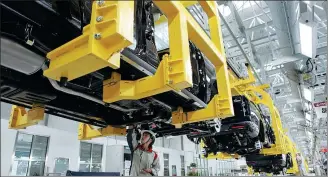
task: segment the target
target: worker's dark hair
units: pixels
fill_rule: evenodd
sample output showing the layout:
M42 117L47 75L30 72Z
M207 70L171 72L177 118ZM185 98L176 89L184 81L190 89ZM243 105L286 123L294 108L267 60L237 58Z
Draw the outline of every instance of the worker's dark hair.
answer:
M155 137L152 136L151 138L152 142L149 144L149 148L153 148L152 147L155 141Z

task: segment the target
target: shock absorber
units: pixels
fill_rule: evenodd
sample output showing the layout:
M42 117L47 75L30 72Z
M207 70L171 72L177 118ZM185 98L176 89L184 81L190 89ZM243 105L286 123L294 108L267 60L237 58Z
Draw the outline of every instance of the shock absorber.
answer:
M255 148L259 150L260 149L262 148L261 142L258 140L257 140L254 145L255 145Z

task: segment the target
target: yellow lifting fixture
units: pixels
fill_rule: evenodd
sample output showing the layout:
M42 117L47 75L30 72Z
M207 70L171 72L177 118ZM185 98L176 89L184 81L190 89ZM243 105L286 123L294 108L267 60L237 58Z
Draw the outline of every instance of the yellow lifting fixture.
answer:
M78 139L81 140L89 140L93 138L118 135L116 136L122 136L126 135L126 129L124 128L117 128L109 126L105 127L107 128L103 128L97 129L92 127L92 125L87 124L83 123L79 123L78 135Z
M213 1L198 1L208 16L209 28L211 37L209 37L186 9L185 7L195 3L194 1L183 3L179 1L167 1L153 0L156 5L166 17L169 25L169 39L170 55L165 55L156 71L155 75L146 77L135 81L130 81L122 80L119 73L113 72L111 78L104 81L103 92L103 101L109 103L125 99L134 100L143 98L155 95L172 90L180 90L192 86L192 73L189 46L189 40L193 42L215 67L217 83L218 94L214 96L206 108L196 111L184 113L182 108L173 113L172 119L174 124L178 126L182 124L213 119L230 117L234 115L229 78L221 29L218 12L218 5ZM69 81L87 74L107 66L111 67L115 69L119 68L120 54L120 50L132 44L133 38L133 30L134 6L133 1L93 1L92 7L91 24L85 27L82 35L54 50L46 55L50 60L50 68L44 72L45 76L58 81L65 77Z
M61 78L65 78L69 81L85 75L108 66L114 69L118 69L120 66L120 52L123 48L127 47L133 43L133 37L134 1L111 1L100 0L96 1L93 1L90 25L84 28L82 35L48 53L46 58L50 59L50 68L44 71L45 76L54 80L60 81Z
M173 120L175 124L187 123L212 119L217 117L222 118L229 117L234 115L226 60L218 12L218 8L216 2L208 1L198 1L206 13L208 17L211 38L204 31L191 15L184 7L196 3L193 1L183 3L179 1L165 1L154 0L155 5L164 13L168 21L169 27L169 36L170 56L166 55L160 63L154 76L150 76L134 81L121 80L120 74L113 72L112 77L104 82L103 91L103 101L109 103L125 99L134 100L143 98L155 95L172 90L179 90L193 86L189 48L189 40L191 40L212 63L215 67L218 88L218 92L205 109L188 113L186 113L192 116L185 121L181 119L181 110L174 113ZM51 60L49 69L44 72L45 76L58 81L65 77L69 81L87 74L107 66L111 67L115 69L119 68L120 58L120 50L132 44L133 38L133 30L134 6L133 1L94 1L92 5L92 12L90 25L85 27L82 35L65 44L49 53L47 57Z
M216 118L224 118L234 116L232 101L229 79L222 36L216 2L212 1L198 1L206 13L208 17L211 38L210 39L193 18L189 12L187 11L182 3L178 1L154 1L155 3L166 16L168 20L169 28L170 57L175 58L184 58L186 62L185 72L189 74L188 78L191 79L191 72L188 39L192 41L211 62L215 66L218 91L219 94L215 95L209 103L206 108L199 110L185 113L181 107L176 111L172 113L172 124L179 128L183 124L208 120ZM176 81L172 80L173 84ZM173 73L175 69L173 66Z
M31 108L28 112L24 107L13 105L12 108L11 113L9 121L9 129L23 129L29 126L34 125L35 125L40 121L44 119L44 114L45 112L44 105L40 104L33 104L32 109Z
M193 18L182 3L178 1L153 1L158 6L165 15L169 23L169 37L170 55L165 55L160 63L154 76L150 76L134 81L129 81L121 80L119 73L113 73L111 79L104 81L103 94L104 101L110 103L125 99L134 100L151 96L172 90L180 90L192 86L192 75L189 48L189 40L193 41L198 48L207 56L216 67L219 89L220 87L220 100L217 95L214 102L220 102L222 107L218 110L211 110L217 113L209 118L213 118L218 116L225 117L233 115L232 102L230 95L229 83L226 63L219 24L216 3L210 2L200 2L200 3L209 17L209 21L211 32L211 39L209 38ZM204 120L209 119L206 117L199 119Z

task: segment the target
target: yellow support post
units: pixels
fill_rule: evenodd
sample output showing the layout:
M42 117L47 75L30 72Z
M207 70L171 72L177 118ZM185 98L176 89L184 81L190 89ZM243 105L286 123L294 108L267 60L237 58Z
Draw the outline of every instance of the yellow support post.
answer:
M299 166L296 159L297 150L296 145L292 142L290 138L286 136L286 142L287 148L287 152L291 154L292 158L293 167L292 167L288 169L287 168L287 173L289 174L293 174L300 175L300 171Z
M93 138L109 136L113 136L115 135L120 136L124 136L126 133L126 129L124 128L117 128L109 126L105 128L96 129L92 128L92 126L88 124L83 123L79 123L78 135L78 139L81 140L89 140Z
M12 107L11 113L9 121L9 129L23 129L29 126L34 125L35 125L40 121L44 119L44 115L45 111L44 109L44 105L38 104L33 104L32 109L31 109L28 111L23 107L18 106L14 105Z
M134 1L104 1L93 1L90 25L84 28L82 35L48 53L46 57L50 59L50 68L44 71L44 75L49 78L59 81L63 76L69 81L108 66L114 69L118 69L120 66L120 50L127 47L133 43L133 32L134 26L133 22L134 16Z

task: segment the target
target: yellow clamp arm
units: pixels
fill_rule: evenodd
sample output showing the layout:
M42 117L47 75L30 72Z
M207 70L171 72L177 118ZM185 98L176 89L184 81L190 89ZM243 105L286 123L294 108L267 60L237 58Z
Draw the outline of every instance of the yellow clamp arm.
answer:
M126 129L124 128L117 128L109 126L105 128L96 129L91 126L91 125L83 123L79 123L78 135L78 139L81 140L89 140L93 138L109 136L117 135L120 136L124 136L126 133Z
M22 107L14 105L12 107L11 113L9 121L9 129L23 129L29 126L37 124L40 121L44 119L44 114L45 110L44 109L44 105L38 104L33 104L33 108L28 111L26 111L24 107Z

